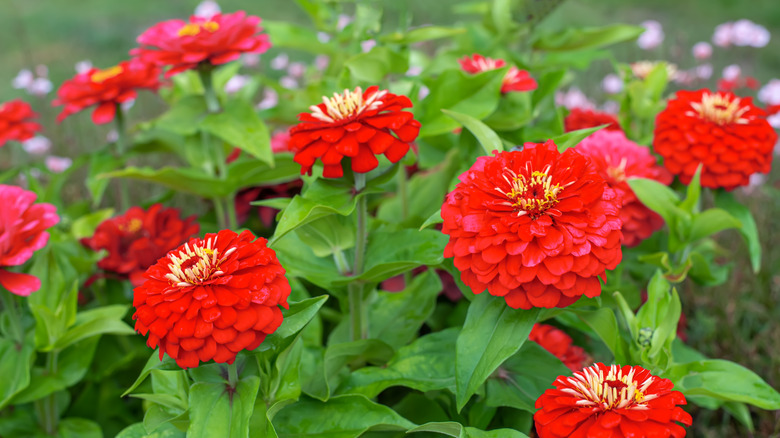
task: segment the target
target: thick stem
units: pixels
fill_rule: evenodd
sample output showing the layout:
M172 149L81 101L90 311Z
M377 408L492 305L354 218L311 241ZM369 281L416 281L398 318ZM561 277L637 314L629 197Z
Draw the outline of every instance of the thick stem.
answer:
M117 133L116 150L116 156L124 161L127 144L126 125L124 112L121 104L117 104L115 117ZM130 205L128 188L126 179L121 179L118 181L119 187L120 210L124 211L128 209Z
M237 364L235 362L227 365L228 373L228 385L233 389L237 388L238 378Z
M204 90L204 95L207 105L207 109L210 114L214 114L221 111L219 101L213 86L212 70L211 66L200 67L198 71ZM209 146L214 158L214 162L217 168L218 175L222 178L226 178L226 159L223 147L219 142L211 142L211 137L209 134L207 140L211 143Z
M21 317L16 306L14 295L10 292L1 287L0 288L0 296L2 300L4 310L8 316L13 337L17 344L17 349L20 349L24 341L24 330L21 321Z
M367 322L365 315L365 307L363 301L363 292L364 284L359 281L354 281L348 285L348 294L351 320L350 331L352 340L364 339L368 337ZM355 252L352 275L356 277L363 273L363 264L366 247L367 229L367 199L364 195L358 199L356 208L357 222L357 227L355 245ZM357 197L365 186L365 174L355 173L355 191Z
M42 399L36 401L36 408L38 412L41 425L47 435L55 435L57 432L59 417L59 412L56 393L52 393ZM47 353L46 364L47 375L55 375L58 371L58 350Z
M226 220L227 218L224 205L224 198L216 197L212 199L215 209L215 214L217 219L217 223L220 229L228 229L229 225Z
M238 227L238 223L236 210L235 203L235 194L231 194L224 198L225 206L227 212L228 224L231 230L236 230Z

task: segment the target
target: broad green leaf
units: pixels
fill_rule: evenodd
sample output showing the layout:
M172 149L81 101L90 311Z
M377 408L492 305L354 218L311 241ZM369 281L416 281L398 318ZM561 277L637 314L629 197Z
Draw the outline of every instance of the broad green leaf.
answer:
M674 224L676 217L684 215L686 213L678 207L680 200L676 192L667 186L652 179L640 178L629 178L628 182L631 188L642 203L649 208L663 217L667 224Z
M307 27L288 22L263 20L262 25L267 31L271 39L271 43L278 48L296 49L306 51L317 55L324 54L332 54L336 51L334 46L320 42L315 31Z
M466 32L466 28L454 28L438 26L431 26L429 25L409 30L405 32L396 32L380 36L378 40L383 43L407 45L425 41L452 37Z
M114 208L108 208L99 210L83 216L72 222L71 229L71 234L74 239L78 240L93 236L96 228L101 223L112 216L114 213Z
M700 239L710 236L727 229L739 229L743 226L741 222L725 210L717 208L710 208L698 214L694 215L690 230L689 241L694 242Z
M443 113L460 123L474 135L484 150L486 155L491 155L493 151L503 151L502 142L499 136L491 129L479 120L466 114L463 114L453 111L442 109Z
M311 321L328 298L328 294L288 304L290 309L283 309L282 313L284 318L280 327L273 333L267 337L256 351L262 352L273 349L280 351L290 345L297 334Z
M434 213L421 225L419 229L422 230L430 227L437 224L443 223L443 220L441 216L441 208Z
M359 340L331 345L326 348L323 364L323 378L311 388L312 394L317 394L322 401L326 401L340 382L339 373L349 363L356 360L382 365L386 363L394 354L393 348L379 339L359 339Z
M345 66L355 80L373 83L381 82L389 73L403 73L407 71L409 67L408 56L405 56L384 46L376 46L368 52L355 55L345 61Z
M109 180L102 178L98 178L98 175L109 172L114 171L123 167L123 160L115 157L108 151L105 150L91 154L89 160L89 168L87 177L85 183L89 191L92 198L92 207L99 207L109 182Z
M260 382L259 376L249 376L239 380L233 393L228 393L225 383L215 383L199 382L192 385L189 393L190 425L187 434L187 438L208 438L217 433L222 437L231 438L246 438L249 433L249 420L252 414Z
M484 431L473 427L465 427L456 422L430 422L407 431L407 434L422 432L431 432L456 438L528 438L528 436L518 431L510 429L497 429L488 431Z
M310 248L305 245L300 239L296 233L290 233L279 239L273 243L273 248L276 253L279 260L286 270L286 276L296 278L305 279L325 289L330 289L334 288L334 283L345 278L339 275L337 265L332 257L324 258L316 257Z
M239 99L228 100L221 112L207 115L200 123L200 128L223 140L232 146L236 146L262 161L272 166L274 165L274 156L270 144L270 135L267 127L259 117L250 103Z
M355 228L353 218L339 215L330 215L315 220L295 229L301 241L308 245L317 257L326 257L338 252L352 248L355 244Z
M188 168L165 167L158 169L147 167L140 168L131 166L124 169L102 174L97 178L125 178L156 183L170 189L180 192L192 194L205 198L224 197L232 193L229 187L224 184L224 180L210 176L201 171Z
M699 201L701 194L701 186L700 181L703 164L700 163L691 181L688 185L686 192L686 198L679 204L680 208L691 214L693 214L698 211Z
M185 433L169 425L168 427L161 428L151 433L147 433L143 423L134 423L121 431L116 436L116 438L185 438Z
M344 395L331 398L326 402L321 402L313 399L303 398L297 402L287 406L277 413L272 422L280 438L306 437L311 438L356 438L369 430L386 431L404 431L416 426L402 417L386 406L374 403L362 395Z
M508 358L513 355L521 348L538 317L539 309L526 310L510 308L503 298L481 293L470 304L464 326L458 337L456 345L455 375L456 379L456 402L458 412L462 409L469 399L493 372Z
M174 360L165 355L163 360L161 360L157 349L151 355L135 382L122 394L122 398L126 396L134 390L148 377L152 370L179 370L181 369Z
M719 190L715 192L715 204L719 207L727 211L732 216L740 221L742 225L739 229L739 231L746 243L749 250L751 265L755 274L761 269L761 245L758 234L757 226L750 210L736 200L732 194L723 190Z
M227 181L223 183L231 192L236 192L243 188L264 185L271 185L289 182L296 180L300 178L300 165L293 161L293 155L289 153L279 153L274 155L275 157L273 167L265 163L261 163L254 160L239 160L228 165L228 172Z
M76 318L75 324L66 331L51 347L42 349L47 352L53 349L60 350L66 348L75 343L87 338L104 334L129 335L135 334L134 330L121 319L127 311L128 306L122 305L112 305L90 310L79 312Z
M103 438L103 434L100 425L91 420L73 417L69 417L61 420L57 426L58 436L62 438Z
M402 386L424 392L428 391L444 389L451 391L455 389L454 369L455 357L455 344L458 334L458 328L451 328L423 336L407 346L401 348L387 365L383 367L365 367L354 371L338 391L345 393L357 393L373 398L386 388L397 386Z
M504 35L515 29L518 25L512 21L512 12L513 2L510 0L493 0L491 7L490 14L491 22L496 29L499 35Z
M355 278L368 282L378 282L400 274L420 265L440 265L443 260L443 250L447 241L447 236L438 231L432 230L413 230L406 229L398 231L377 231L371 233L366 253L364 273ZM346 283L354 279L348 279L338 283Z
M14 396L29 385L31 371L35 358L35 345L33 331L26 334L25 341L18 350L17 345L14 341L4 338L0 338L0 375L4 377L0 381L0 409L3 409ZM0 293L5 293L5 291L0 291Z
M152 123L156 128L175 133L182 136L195 134L198 130L198 124L207 111L205 99L202 95L188 95L172 104L169 110Z
M606 46L622 42L634 40L646 30L642 27L619 24L601 27L579 28L566 28L561 31L543 33L536 37L532 43L532 47L536 50L553 51L568 51L597 48Z
M600 126L572 131L563 134L552 138L557 147L559 152L563 152L567 149L574 147L593 133L607 126L608 125L600 125Z
M511 92L503 95L496 110L483 120L484 124L497 131L514 131L523 127L539 115L539 109L534 107L533 102L533 94L530 92Z
M628 349L625 341L621 336L616 317L612 309L604 307L596 310L578 310L572 309L579 319L591 328L602 340L614 355L616 363L626 363L629 359L627 353Z

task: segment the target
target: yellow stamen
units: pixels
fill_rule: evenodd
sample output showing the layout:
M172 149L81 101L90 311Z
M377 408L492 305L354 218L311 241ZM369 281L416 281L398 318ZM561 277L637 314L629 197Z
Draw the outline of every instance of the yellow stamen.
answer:
M529 213L531 218L535 219L549 209L553 208L559 202L558 196L562 191L564 187L559 184L552 184L552 176L549 175L550 167L549 165L542 171L531 171L528 178L522 174L518 175L513 171L509 169L505 169L504 180L509 183L510 189L506 191L499 188L495 189L509 198L509 204L516 209L519 216ZM530 170L530 163L529 163L526 170Z
M205 282L223 274L219 267L236 248L231 248L220 258L216 248L217 238L212 239L206 239L205 246L203 241L195 243L191 246L187 242L177 255L172 253L168 255L169 262L168 267L170 271L165 277L174 285L181 287L191 286Z
M177 33L179 37L188 36L194 36L199 34L201 30L205 30L210 33L216 32L219 28L219 24L213 21L206 21L201 23L189 23L180 28Z
M123 67L117 65L106 69L97 71L91 74L90 77L91 82L96 83L101 83L107 80L117 76L124 71Z
M744 124L748 123L748 119L741 116L749 110L749 106L740 106L741 99L736 97L730 100L729 96L718 92L714 94L705 93L702 97L701 102L692 102L691 106L695 112L689 112L686 114L697 116L703 119L720 125L729 124Z
M323 97L323 102L325 106L325 112L317 105L310 106L311 115L319 120L330 123L356 116L365 111L377 109L382 105L381 99L387 94L387 90L378 91L366 99L364 99L363 92L360 86L353 91L346 89L342 94L334 93L333 98Z
M119 225L120 230L124 232L131 233L135 233L141 229L143 225L143 220L136 218L132 218L128 223Z
M589 367L579 372L575 372L572 377L567 378L568 383L574 387L562 389L568 394L580 398L576 403L579 406L599 408L603 410L618 409L647 409L646 402L656 398L655 394L645 397L644 393L654 380L654 375L641 382L635 378L633 367L628 374L624 374L619 366L614 365L609 368L607 375L595 366Z

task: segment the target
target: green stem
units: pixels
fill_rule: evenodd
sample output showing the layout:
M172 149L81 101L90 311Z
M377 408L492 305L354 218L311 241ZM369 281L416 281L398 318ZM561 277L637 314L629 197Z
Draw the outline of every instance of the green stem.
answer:
M359 281L354 281L348 285L348 294L351 322L350 326L351 328L350 332L352 340L364 339L368 337L367 321L364 316L365 308L363 301L363 294L364 284ZM358 199L356 208L357 222L357 226L355 246L355 253L352 274L356 277L362 273L367 240L367 200L366 196L362 196ZM355 173L355 187L356 197L365 187L365 174Z
M236 230L238 227L237 215L235 205L235 194L231 194L224 198L225 206L227 213L228 224L231 230Z
M126 125L125 116L121 104L117 104L116 107L116 117L115 115L117 133L116 150L116 156L120 159L124 160L126 151L127 143ZM130 205L128 188L126 179L119 179L118 183L119 185L120 211L124 211L129 208Z
M17 348L20 349L24 341L24 330L21 321L21 317L15 303L15 297L11 292L0 287L0 295L5 311L9 318L12 334L17 344Z
M48 395L42 399L36 401L36 408L38 412L41 425L45 432L49 435L55 435L57 432L59 416L59 412L57 400L56 392ZM47 375L55 375L58 371L58 350L47 353L46 364Z
M409 214L409 206L407 176L404 164L400 164L398 179L398 195L400 199L401 207L401 222L405 222ZM407 271L403 273L404 281L404 285L408 286L412 278L411 271Z
M198 71L204 90L204 95L207 105L207 109L210 114L214 114L221 111L220 104L217 95L213 86L213 80L212 69L210 66L200 67ZM221 178L226 178L226 166L224 148L218 141L216 144L210 144L218 174Z
M220 229L225 229L229 226L226 222L226 216L225 209L223 203L223 199L219 197L216 197L212 199L215 209L215 214L217 219L217 223Z
M231 388L235 389L237 386L238 380L238 376L237 365L234 361L234 363L230 364L227 366L228 372L228 384Z
M343 251L336 249L333 254L334 261L340 274L344 275L348 273L350 269L349 264Z

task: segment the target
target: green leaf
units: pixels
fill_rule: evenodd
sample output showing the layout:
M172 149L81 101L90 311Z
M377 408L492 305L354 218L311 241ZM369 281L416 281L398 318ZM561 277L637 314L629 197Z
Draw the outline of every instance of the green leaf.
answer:
M356 438L369 430L386 431L404 431L416 426L387 407L373 402L361 395L344 395L331 398L326 402L321 402L313 399L303 398L297 402L287 406L277 413L273 421L276 430L280 438L306 437L311 438Z
M503 151L502 142L499 136L491 129L479 120L466 114L456 112L442 109L443 113L460 123L474 135L484 150L487 155L491 155L494 150Z
M15 341L4 338L0 338L0 376L4 376L0 381L0 411L4 408L15 395L27 387L30 382L30 374L35 358L35 350L34 333L30 332L25 336L25 341L19 350Z
M692 222L689 238L689 242L694 242L700 239L710 236L727 229L739 229L743 226L740 221L725 210L717 208L712 208L695 215Z
M135 334L134 330L121 319L127 311L128 306L122 305L112 305L95 309L83 311L78 314L74 325L67 330L52 346L42 349L42 351L49 351L55 349L60 350L66 348L75 343L88 338L104 334L129 335Z
M344 64L354 78L359 81L374 83L381 82L389 73L403 73L407 71L409 67L408 57L393 51L384 46L378 46L365 53L357 54L346 60Z
M701 195L701 183L700 185L701 170L704 165L700 163L693 177L686 190L686 198L679 204L680 208L692 214L698 211L699 200Z
M528 438L528 436L516 430L508 429L497 429L488 431L484 431L473 427L465 427L456 422L430 422L414 428L408 431L407 434L422 432L431 432L456 438Z
M164 167L158 170L148 167L141 168L135 167L128 167L122 170L101 174L98 178L125 178L156 183L170 189L180 192L192 194L205 198L224 197L232 193L228 186L224 185L224 180L210 176L201 171L188 168L182 168Z
M443 223L443 219L441 216L441 208L434 213L427 219L425 221L420 227L419 230L422 230L430 227L437 224Z
M259 117L250 103L239 99L228 100L221 112L207 115L200 123L200 128L225 141L229 144L239 148L271 166L274 164L274 157L270 144L270 135L268 129Z
M316 285L326 289L330 289L334 287L334 283L344 278L338 274L338 270L333 257L321 258L315 256L311 249L302 242L296 233L290 233L273 243L273 247L281 264L285 267L288 278L299 278L308 280Z
M372 398L387 388L395 386L402 386L424 392L443 389L454 391L455 387L454 375L455 371L455 344L458 334L458 328L452 328L429 334L418 339L411 344L400 349L385 367L364 367L353 372L338 392L362 394Z
M175 133L183 136L196 134L198 130L198 124L207 111L206 103L203 95L188 95L173 103L168 111L152 123L156 128Z
M267 31L274 47L301 50L318 55L323 54L334 54L336 50L334 46L320 42L316 33L308 27L288 22L263 20L262 25Z
M504 35L517 28L517 24L512 21L512 9L513 5L511 0L493 0L490 12L491 12L490 16L492 23L495 27L499 35Z
M249 433L249 421L251 417L260 383L259 376L250 376L239 380L233 393L228 393L225 383L198 382L192 385L189 392L190 425L187 434L187 438L211 438L216 433L223 437L236 438L246 438Z
M167 356L164 356L164 360L160 360L158 351L156 349L151 355L135 382L121 395L125 397L138 387L150 374L152 370L180 370L181 368L176 364L174 360Z
M466 28L454 28L428 25L410 30L406 32L396 32L380 36L378 40L384 43L406 45L420 42L452 37L466 32Z
M109 172L114 171L123 167L123 160L115 157L110 153L104 150L90 155L89 160L89 168L87 178L85 182L92 198L92 206L95 207L99 206L101 202L109 181L103 178L98 178L98 175Z
M646 206L663 217L667 224L671 227L676 221L676 217L685 215L684 211L678 207L680 200L676 192L667 186L652 179L640 178L628 178L629 185L641 202Z
M700 395L709 397L719 400L740 402L750 404L766 410L775 410L780 409L780 394L757 375L753 372L735 363L729 361L716 359L709 359L672 366L664 376L672 380L676 389L686 395Z
M516 353L526 340L539 314L539 309L526 310L510 308L502 298L482 293L470 303L465 323L457 341L455 366L457 411L461 410L469 399L492 373L508 358Z
M532 43L532 47L536 50L553 51L568 51L597 48L606 46L622 42L634 40L646 30L642 27L619 24L601 27L579 28L567 28L561 31L543 33L536 37Z
M394 349L379 339L361 339L356 341L346 342L328 346L325 352L323 367L324 374L319 382L314 382L315 384L311 389L314 393L322 396L321 400L326 401L330 395L340 382L339 373L347 364L353 361L358 360L362 362L370 362L380 364L384 364L394 355Z
M58 436L62 438L103 438L103 434L100 425L91 420L73 417L69 417L61 420L57 426Z
M739 227L739 231L746 243L749 251L751 264L754 273L758 273L761 267L761 243L759 239L757 227L754 219L750 210L736 200L732 194L723 190L719 190L715 192L715 204L726 211L735 218L740 221L742 226Z
M443 250L449 237L436 230L412 230L406 229L398 231L381 231L372 232L366 252L364 273L357 277L339 282L344 283L357 279L368 282L378 282L400 274L420 265L440 265L443 260Z
M261 352L273 349L280 351L286 348L291 344L295 336L311 321L328 298L328 294L295 302L291 302L288 309L283 309L283 321L280 327L272 334L266 337L266 338L257 350Z
M600 125L600 126L572 131L563 134L552 138L557 147L559 152L563 152L567 149L574 147L587 137L599 130L609 125Z
M116 435L116 438L185 438L185 433L177 429L170 425L158 429L151 433L147 433L143 423L135 423L125 428Z
M330 215L308 223L294 230L301 240L311 248L313 253L318 257L326 257L338 252L354 247L355 243L355 229L352 218L338 215Z
M578 310L572 309L572 312L576 314L580 320L589 326L602 340L614 355L616 363L625 363L629 360L627 352L628 348L625 341L621 336L616 317L612 309L604 307L596 310Z
M112 216L114 212L114 208L107 208L90 213L79 218L74 221L71 226L71 234L74 239L78 240L93 236L96 228L101 223Z

